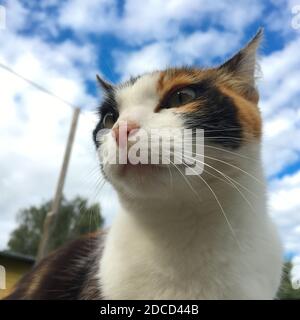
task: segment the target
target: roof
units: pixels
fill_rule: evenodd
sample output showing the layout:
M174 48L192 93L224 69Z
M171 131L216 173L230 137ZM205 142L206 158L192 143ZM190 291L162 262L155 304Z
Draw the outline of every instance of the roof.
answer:
M33 263L35 262L35 257L18 253L6 251L0 251L0 257L10 258L12 259L19 260L24 262Z

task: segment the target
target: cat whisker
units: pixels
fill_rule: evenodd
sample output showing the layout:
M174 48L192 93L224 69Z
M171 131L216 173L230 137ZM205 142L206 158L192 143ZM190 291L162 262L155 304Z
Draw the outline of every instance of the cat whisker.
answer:
M201 203L201 197L200 199L199 195L193 187L189 181L186 177L181 171L179 167L178 169L178 167L174 162L170 161L170 164L174 166L184 179L187 184L192 191L200 201Z
M220 162L221 163L225 164L234 168L242 172L253 179L261 185L264 186L264 183L256 177L250 173L242 169L241 168L226 161L212 157L204 155L205 158Z
M244 194L236 185L233 181L235 181L235 180L230 178L229 176L217 169L212 166L211 166L206 163L196 159L196 161L214 170L221 175L228 181L227 183L233 186L239 193L253 211L255 214L255 210L253 206L248 199ZM225 181L207 171L204 171L207 173L224 182L226 182ZM190 157L188 158L192 159L194 158Z
M196 136L197 137L204 138L204 140L208 140L208 141L212 140L214 143L214 140L220 139L221 140L234 140L243 142L243 141L251 143L255 142L255 138L251 139L243 137L242 138L230 136L208 136L204 134L205 135L195 135L192 137L187 137L186 139L191 141L195 141Z
M227 177L226 180L228 180L228 179L232 181L236 184L243 188L245 190L252 195L257 198L259 198L257 194L253 193L250 189L246 187L231 177L230 177L223 172L208 164L199 160L200 159L195 159L191 157L188 157L191 159L203 164L204 165L212 169L221 175L225 177L225 176ZM206 172L208 172L207 170Z
M228 162L223 160L208 156L204 154L191 153L193 154L193 155L202 157L216 161L217 161L224 164L234 168L242 172L253 179L254 180L258 183L264 186L264 183L256 177L250 173L244 170L239 167Z
M231 154L239 157L254 161L255 162L259 163L259 160L254 158L249 157L243 154L238 153L231 151L230 151L226 149L213 146L204 144L205 145L197 145L199 146L203 146L203 147L212 149L217 150ZM188 143L186 144L184 140L183 143L185 145L194 145L196 144Z
M200 176L202 175L194 175L199 178L200 178L211 192L217 203L221 211L230 230L233 237L237 243L240 249L242 250L242 248L234 230L226 214L224 209L217 196L213 189L211 187L203 177ZM192 171L194 170L190 168ZM184 166L188 167L187 165Z

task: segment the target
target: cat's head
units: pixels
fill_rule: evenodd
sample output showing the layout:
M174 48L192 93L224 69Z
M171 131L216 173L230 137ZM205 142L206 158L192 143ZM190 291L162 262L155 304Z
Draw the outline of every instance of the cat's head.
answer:
M99 109L100 120L94 131L94 140L102 162L101 167L104 175L114 186L118 192L139 197L164 196L164 192L172 183L172 188L188 188L185 179L192 180L193 176L184 176L184 164L173 165L174 159L168 164L152 164L150 158L151 148L156 144L150 145L154 138L150 133L152 129L157 130L155 137L165 135L165 129L200 129L204 130L204 158L198 160L205 162L203 175L211 173L205 179L210 179L219 172L213 169L229 172L233 167L226 167L226 162L238 164L242 161L248 146L259 143L261 135L261 117L257 106L259 97L255 84L256 53L262 34L261 29L254 38L241 50L229 60L216 68L202 69L192 67L172 68L145 74L118 85L113 85L98 77L98 81L103 89L104 95L103 102ZM148 144L145 148L149 151L149 164L120 164L120 159L117 155L116 163L112 160L121 148L128 150L134 143L129 141L126 147L123 142L128 140L139 141L131 139L141 131L149 132ZM183 139L183 144L192 145L197 141L193 137ZM161 158L163 152L161 146L157 152Z

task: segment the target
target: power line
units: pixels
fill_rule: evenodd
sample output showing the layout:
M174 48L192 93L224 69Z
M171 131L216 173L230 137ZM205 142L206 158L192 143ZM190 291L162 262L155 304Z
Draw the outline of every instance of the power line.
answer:
M5 70L18 77L37 89L51 96L73 108L78 108L71 103L55 94L42 86L27 78L18 73L12 69L8 66L2 63L0 63L0 67Z

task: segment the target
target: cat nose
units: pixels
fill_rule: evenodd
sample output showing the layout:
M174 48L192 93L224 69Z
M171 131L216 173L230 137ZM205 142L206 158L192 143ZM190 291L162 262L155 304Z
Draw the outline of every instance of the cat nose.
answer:
M129 135L134 131L139 129L140 127L136 122L130 121L121 121L115 124L115 125L112 129L112 133L115 139L118 146L123 147L127 142Z

